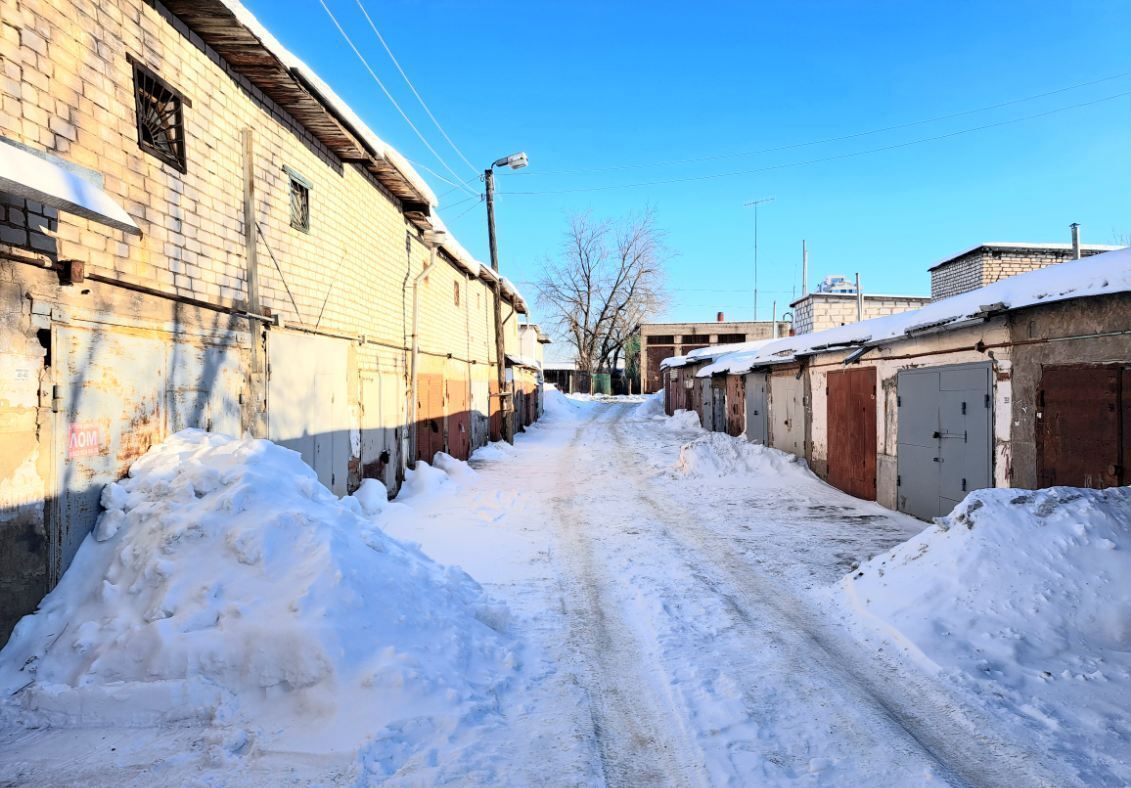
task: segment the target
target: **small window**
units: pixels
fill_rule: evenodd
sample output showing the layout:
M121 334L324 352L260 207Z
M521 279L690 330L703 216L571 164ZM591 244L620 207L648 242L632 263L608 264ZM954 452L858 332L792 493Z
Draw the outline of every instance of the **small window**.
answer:
M650 337L646 337L646 345L670 345L674 344L674 335L654 335Z
M283 168L289 177L290 189L290 222L291 226L304 232L310 232L310 193L312 186L310 181L292 168L285 166Z
M453 282L454 288L454 304L456 307L460 306L460 285L459 281Z
M143 150L183 173L187 171L183 114L183 106L191 103L146 67L131 59L134 71L135 106L139 147Z

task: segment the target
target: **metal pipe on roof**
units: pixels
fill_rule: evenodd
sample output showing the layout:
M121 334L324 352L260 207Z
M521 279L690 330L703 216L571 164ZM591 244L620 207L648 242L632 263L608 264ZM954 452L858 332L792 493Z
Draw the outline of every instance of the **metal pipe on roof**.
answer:
M860 281L860 274L857 272L855 276L855 282L857 306L857 322L863 321L863 296Z
M1072 222L1070 225L1072 249L1073 253L1073 258L1077 260L1081 259L1080 228L1079 223Z

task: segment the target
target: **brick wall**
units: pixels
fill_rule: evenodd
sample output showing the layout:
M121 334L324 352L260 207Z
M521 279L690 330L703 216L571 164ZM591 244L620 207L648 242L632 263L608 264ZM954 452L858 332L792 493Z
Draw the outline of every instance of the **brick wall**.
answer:
M1073 260L1073 252L1070 248L1060 249L1035 246L1030 248L1009 249L981 248L947 262L931 271L931 300L938 300L970 291L1018 274ZM1105 250L1085 248L1081 250L1082 258L1100 253Z
M797 334L809 333L858 322L857 297L853 295L814 293L794 305L794 326ZM873 295L864 295L863 320L904 312L918 308L929 301L929 298Z

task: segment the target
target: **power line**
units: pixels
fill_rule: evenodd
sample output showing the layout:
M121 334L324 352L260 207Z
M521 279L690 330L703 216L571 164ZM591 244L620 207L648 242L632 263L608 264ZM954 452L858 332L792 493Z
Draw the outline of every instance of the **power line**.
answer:
M476 180L479 176L470 178L457 182L439 174L432 168L420 162L408 158L409 163L424 170L439 180L453 187L442 195L440 197L462 188L468 194L476 193L466 187L471 181Z
M411 81L381 34L360 0L355 0L377 38L382 45L404 80L428 116L444 138L461 159L478 175L479 171L467 158L443 128Z
M839 160L888 151L937 141L992 128L1004 126L1098 104L1131 95L1131 90L1094 100L1057 108L1043 112L956 131L948 133L870 149L805 160L784 163L757 168L685 177L624 184L554 190L532 191L508 191L503 193L512 196L534 196L594 192L701 181L761 173L775 170Z
M843 141L926 124L1006 107L1122 78L1128 76L1130 71L1117 74L1040 93L980 107L898 124L832 137L750 151L677 159L621 164L602 167L557 170L540 168L536 170L514 173L519 176L567 174L584 174L675 165L746 157Z
M455 172L432 146L404 111L380 79L329 8L324 0L318 0L343 38L362 63L370 75L399 113L425 146L454 178L459 180L460 176Z

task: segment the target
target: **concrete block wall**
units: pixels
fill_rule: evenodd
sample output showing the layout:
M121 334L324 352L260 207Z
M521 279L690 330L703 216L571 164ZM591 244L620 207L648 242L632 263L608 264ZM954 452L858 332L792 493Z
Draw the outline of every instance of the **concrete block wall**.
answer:
M814 293L794 304L794 331L800 335L858 322L857 299L855 295ZM909 311L920 307L929 302L929 297L870 295L865 294L863 306L863 320Z
M1005 248L983 247L949 261L931 270L931 299L937 300L968 292L1008 277L1072 260L1075 256L1070 248L1043 247L1035 245L1027 248ZM1085 257L1104 252L1107 248L1093 248L1083 247L1080 256Z

